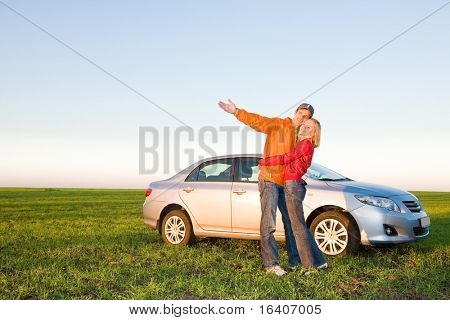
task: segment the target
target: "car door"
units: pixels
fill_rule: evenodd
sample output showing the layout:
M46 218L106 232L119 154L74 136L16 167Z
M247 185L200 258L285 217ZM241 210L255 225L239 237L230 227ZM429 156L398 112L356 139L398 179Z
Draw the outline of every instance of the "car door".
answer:
M180 184L179 193L180 197L194 218L201 228L205 230L231 232L231 204L230 195L232 183L233 167L233 159L229 158L208 161L204 162L191 173L184 182Z
M317 205L317 200L318 196L323 188L324 184L324 182L315 181L315 180L310 178L305 175L303 178L304 180L307 184L306 188L307 190L303 203L303 207L305 216L305 220Z
M260 234L261 207L260 202L260 196L258 188L258 179L259 169L258 164L259 158L255 157L241 157L236 159L234 179L231 192L232 216L232 232L255 234ZM276 235L284 235L284 231L280 212L277 208Z

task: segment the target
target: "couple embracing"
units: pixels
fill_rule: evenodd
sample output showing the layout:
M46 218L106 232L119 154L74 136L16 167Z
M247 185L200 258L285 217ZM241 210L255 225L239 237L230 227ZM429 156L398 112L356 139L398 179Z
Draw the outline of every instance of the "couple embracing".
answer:
M261 221L260 225L261 241L261 256L264 267L267 272L282 276L287 272L278 265L278 251L274 237L277 207L281 213L285 231L286 247L290 267L294 270L301 266L309 272L327 267L327 263L306 225L303 208L303 203L306 193L306 183L302 178L311 164L314 149L320 145L321 124L313 118L314 110L310 104L302 103L296 110L293 118L269 118L237 108L233 101L229 100L226 104L220 100L219 105L224 111L235 115L238 120L259 132L266 134L266 139L264 149L264 157L259 163L260 167L259 180L258 184L261 202Z

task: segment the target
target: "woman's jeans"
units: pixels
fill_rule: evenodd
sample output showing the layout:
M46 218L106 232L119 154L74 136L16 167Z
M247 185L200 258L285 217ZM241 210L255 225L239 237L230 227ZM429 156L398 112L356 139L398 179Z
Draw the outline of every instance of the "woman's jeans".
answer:
M304 216L303 203L306 193L305 183L294 180L289 180L285 182L285 191L286 203L296 244L302 265L306 268L316 268L326 263L325 259L317 244L311 234L306 224Z
M286 248L288 256L288 261L291 266L296 266L300 264L300 259L296 248L295 241L286 207L285 194L283 187L275 183L263 180L259 180L258 186L260 194L261 206L261 210L262 214L260 223L261 243L261 255L264 267L270 267L278 265L278 252L276 243L274 237L274 233L276 229L276 220L277 206L281 213L285 231L286 243Z

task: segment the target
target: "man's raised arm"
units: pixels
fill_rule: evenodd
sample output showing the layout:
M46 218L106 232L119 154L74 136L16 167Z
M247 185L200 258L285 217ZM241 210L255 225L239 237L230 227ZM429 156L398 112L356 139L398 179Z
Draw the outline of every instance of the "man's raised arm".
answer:
M270 118L253 113L248 112L243 109L237 108L235 104L229 98L227 103L220 101L218 104L223 110L227 112L235 115L238 120L254 129L259 132L266 133L275 128L282 126L282 119L278 118Z

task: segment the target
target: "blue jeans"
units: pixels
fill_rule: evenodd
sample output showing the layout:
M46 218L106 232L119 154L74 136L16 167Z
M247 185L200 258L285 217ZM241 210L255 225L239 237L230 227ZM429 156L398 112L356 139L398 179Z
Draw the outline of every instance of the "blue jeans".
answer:
M306 193L305 183L293 180L289 180L285 182L285 187L286 203L291 224L298 252L299 253L302 265L306 268L316 268L326 263L326 261L316 242L312 236L306 224L304 216L303 203Z
M300 259L296 248L295 241L288 214L286 204L284 188L275 183L263 180L259 180L258 185L261 203L261 211L262 213L260 225L261 241L261 255L264 267L269 267L278 265L278 252L276 243L274 237L274 233L276 229L276 219L277 205L282 215L282 220L284 225L286 241L286 248L288 256L288 261L291 266L296 266L300 264Z

